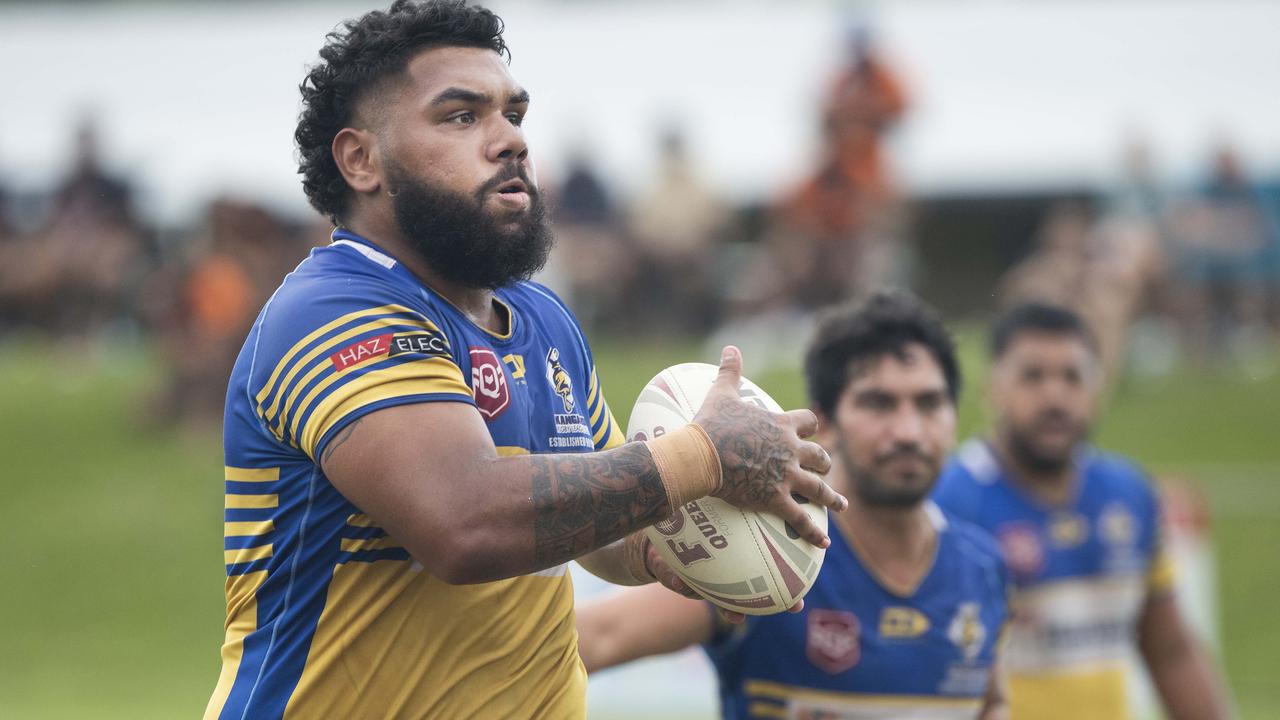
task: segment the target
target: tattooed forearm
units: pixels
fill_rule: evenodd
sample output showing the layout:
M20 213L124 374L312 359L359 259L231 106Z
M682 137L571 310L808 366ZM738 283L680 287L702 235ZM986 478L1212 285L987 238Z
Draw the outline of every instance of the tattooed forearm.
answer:
M322 454L321 463L327 462L335 451L350 438L358 425L365 419L362 417L352 421L339 431L329 442Z
M547 567L575 558L664 518L671 512L663 484L647 448L641 443L632 443L604 452L588 454L532 455L532 498L534 506L535 560L539 567Z
M788 443L783 442L783 430L774 423L768 413L735 398L720 397L715 400L714 411L700 418L700 422L719 451L724 479L722 490L716 494L740 505L762 507L784 482L786 469L793 459L794 451Z

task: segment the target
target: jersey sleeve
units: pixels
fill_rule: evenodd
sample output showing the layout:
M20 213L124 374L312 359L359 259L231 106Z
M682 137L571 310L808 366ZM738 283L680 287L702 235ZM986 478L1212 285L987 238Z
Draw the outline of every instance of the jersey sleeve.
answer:
M475 402L450 343L438 323L384 287L345 284L341 294L321 292L305 295L299 291L274 298L260 320L248 390L249 400L262 427L280 441L318 459L328 439L348 423L375 410L401 404L440 400Z
M1151 494L1151 522L1154 529L1146 581L1148 595L1157 596L1174 592L1176 578L1175 565L1167 549L1166 534L1163 521L1163 514L1160 509L1160 498L1152 485L1148 484Z
M593 365L590 371L590 376L587 407L588 411L589 426L593 436L593 442L596 450L606 450L624 444L625 438L622 431L619 427L605 398L599 382L597 373Z

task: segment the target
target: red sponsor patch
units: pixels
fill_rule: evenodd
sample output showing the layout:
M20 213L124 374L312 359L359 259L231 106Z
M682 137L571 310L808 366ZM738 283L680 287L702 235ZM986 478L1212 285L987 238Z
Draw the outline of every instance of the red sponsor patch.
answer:
M860 658L860 623L852 612L822 609L812 609L807 611L807 625L806 650L808 658L812 663L830 674L841 673L857 664Z
M472 388L476 405L486 420L492 421L506 409L510 401L509 389L503 364L491 349L483 347L470 347L469 351L472 370Z
M1022 578L1032 577L1039 574L1044 564L1044 547L1037 528L1033 523L1017 522L1005 524L997 528L996 535L1006 562L1013 574Z
M330 359L336 369L340 371L375 357L381 357L389 354L393 335L389 333L364 340L345 347L332 354Z

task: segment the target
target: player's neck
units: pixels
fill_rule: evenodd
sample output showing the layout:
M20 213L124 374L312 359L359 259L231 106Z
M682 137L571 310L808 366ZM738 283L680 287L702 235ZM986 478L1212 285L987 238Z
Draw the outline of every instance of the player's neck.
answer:
M869 571L889 590L903 596L910 596L932 568L937 542L937 532L922 503L903 508L868 505L854 493L849 493L849 507L845 512L833 515L841 531Z
M1068 462L1059 468L1051 469L1039 468L1020 460L1017 454L1011 451L1007 443L998 437L993 440L992 444L1009 480L1042 503L1051 506L1062 505L1070 501L1075 491L1076 469L1074 462Z
M426 286L449 302L478 326L498 334L506 334L510 329L510 317L498 307L492 290L459 284L448 280L435 271L431 267L402 235L398 227L383 214L365 213L355 211L346 225L351 231L376 244L385 252L401 263Z

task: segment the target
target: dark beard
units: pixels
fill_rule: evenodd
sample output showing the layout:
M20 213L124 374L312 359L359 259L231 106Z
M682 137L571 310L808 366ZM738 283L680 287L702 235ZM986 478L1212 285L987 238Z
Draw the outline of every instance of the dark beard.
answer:
M839 450L844 467L853 490L865 506L872 508L905 509L918 505L927 497L935 485L937 473L933 473L934 479L919 488L902 488L892 487L881 480L876 468L862 466L855 462L842 438L839 442Z
M402 234L433 271L448 281L474 288L497 289L529 278L544 266L554 241L541 197L521 167L513 164L477 189L471 198L416 180L402 168L389 164L387 168L395 220ZM514 230L505 229L484 208L484 199L495 187L516 178L523 179L530 195L530 207Z
M1061 472L1073 461L1073 453L1068 453L1065 457L1042 452L1035 445L1027 436L1011 429L1008 432L1008 449L1016 464L1038 475L1053 475Z

